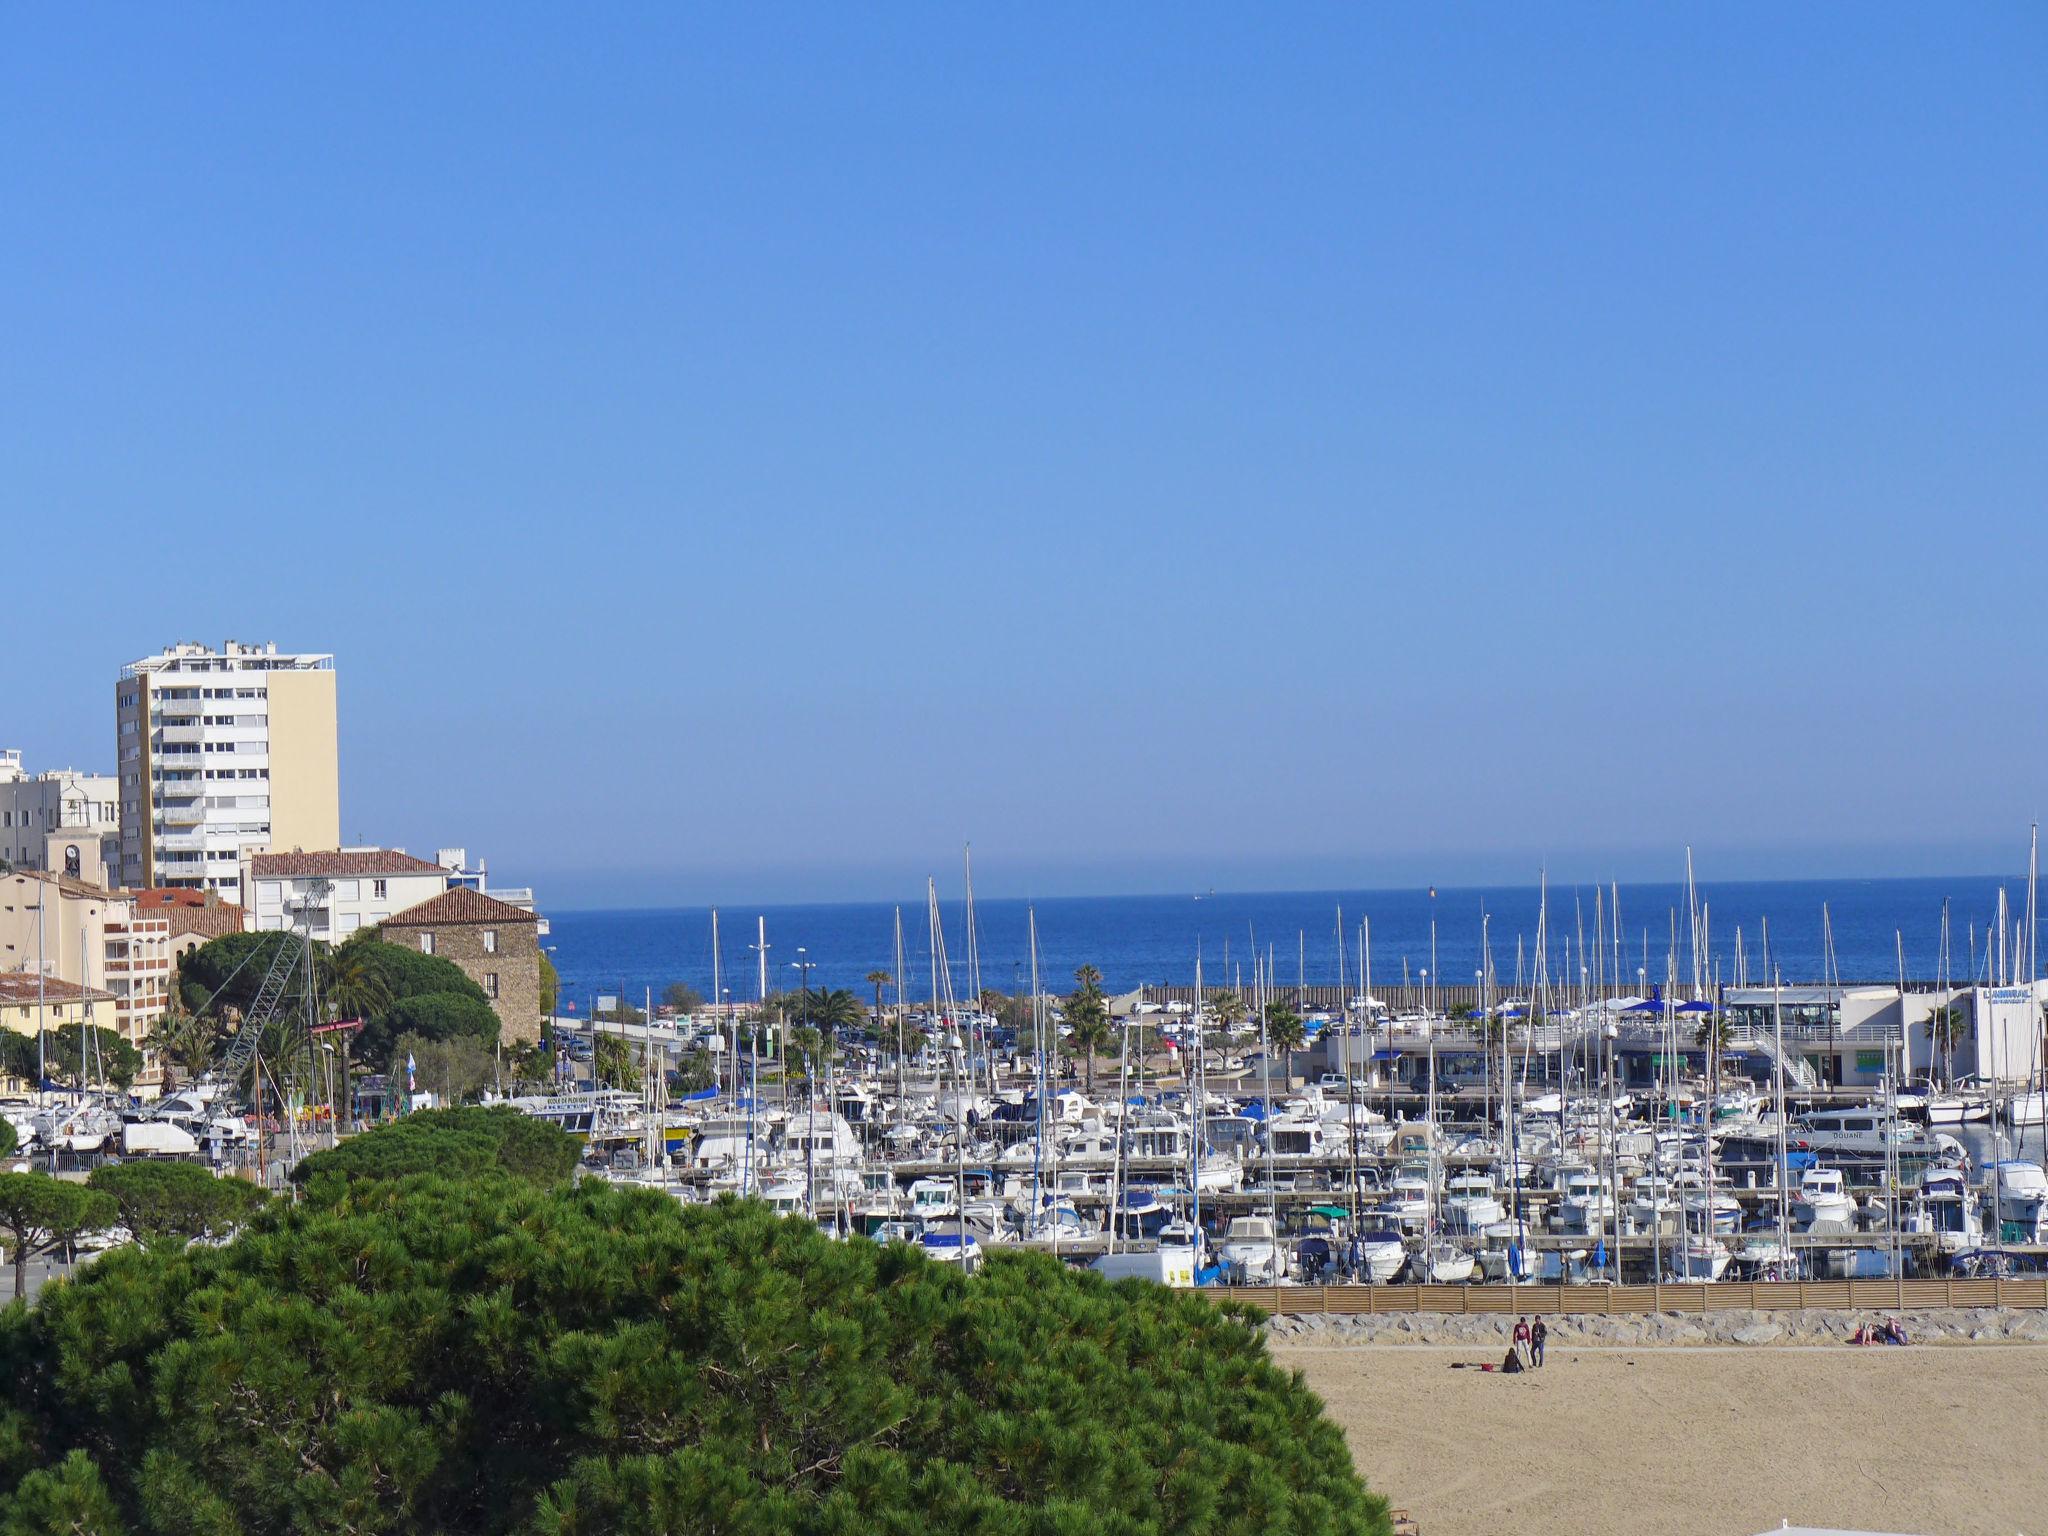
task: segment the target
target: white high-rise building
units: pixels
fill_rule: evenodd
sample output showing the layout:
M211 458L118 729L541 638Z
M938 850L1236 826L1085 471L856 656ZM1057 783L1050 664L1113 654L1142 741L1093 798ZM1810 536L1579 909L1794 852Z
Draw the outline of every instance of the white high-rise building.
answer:
M115 778L68 769L29 774L24 770L19 749L0 749L0 860L16 868L61 872L100 885L118 874L119 794Z
M207 889L237 899L244 856L257 852L332 849L340 840L334 658L324 654L281 654L275 646L227 642L219 653L197 643L182 643L123 668L117 684L117 757L120 798L120 881L132 888L169 887Z

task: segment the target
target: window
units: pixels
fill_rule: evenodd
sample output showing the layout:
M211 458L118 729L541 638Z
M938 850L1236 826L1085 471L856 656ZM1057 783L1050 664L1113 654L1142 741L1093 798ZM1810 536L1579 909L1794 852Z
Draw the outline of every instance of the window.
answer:
M430 931L422 931L419 936L419 947L423 954L431 955L435 953L434 933Z
M482 946L485 954L497 954L498 946L498 934L496 929L484 929L482 933Z
M382 900L387 898L387 880L379 878L372 880L372 893L373 899Z
M494 1001L499 998L499 978L498 973L485 973L483 980L484 989L488 998Z

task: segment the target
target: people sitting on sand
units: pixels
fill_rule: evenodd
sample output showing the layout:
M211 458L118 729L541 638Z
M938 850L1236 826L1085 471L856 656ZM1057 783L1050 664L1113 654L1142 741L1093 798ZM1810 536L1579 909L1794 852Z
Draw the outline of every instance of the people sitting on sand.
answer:
M1906 1345L1909 1341L1900 1319L1895 1316L1886 1321L1882 1334L1882 1341L1889 1345Z
M1525 1369L1519 1346L1511 1346L1499 1368L1502 1373L1520 1373Z

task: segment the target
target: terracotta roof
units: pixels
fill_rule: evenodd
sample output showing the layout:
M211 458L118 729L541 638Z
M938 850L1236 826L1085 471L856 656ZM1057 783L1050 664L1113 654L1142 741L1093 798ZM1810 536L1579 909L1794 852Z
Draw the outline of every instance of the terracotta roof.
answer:
M478 924L502 925L539 922L535 914L497 900L467 887L455 887L384 920L381 926L421 927Z
M0 972L0 1006L32 1005L38 1001L39 989L44 1000L51 1005L76 1003L83 997L95 1002L114 1000L112 994L98 989L86 988L54 976L45 975L40 978L33 972Z
M140 910L149 911L173 907L203 908L219 900L214 893L197 889L173 887L158 887L133 890L130 894Z
M416 873L445 874L443 867L400 852L388 850L351 850L260 854L251 857L252 874L258 878L354 877Z

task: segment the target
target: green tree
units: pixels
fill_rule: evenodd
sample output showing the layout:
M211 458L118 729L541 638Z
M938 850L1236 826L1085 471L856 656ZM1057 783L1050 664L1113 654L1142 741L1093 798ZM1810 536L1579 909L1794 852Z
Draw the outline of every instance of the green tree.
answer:
M0 1116L0 1160L12 1156L18 1145L18 1137L12 1123Z
M114 1201L106 1194L38 1172L0 1173L0 1235L12 1257L14 1296L25 1295L29 1260L44 1254L68 1252L82 1235L114 1226L118 1214Z
M844 1029L864 1030L868 1022L865 1010L852 992L844 989L814 989L800 995L793 1017L828 1032Z
M556 1011L559 995L559 975L549 955L544 950L538 954L539 988L539 1004L542 1017L552 1017Z
M401 998L360 1033L354 1047L355 1054L365 1062L394 1061L402 1065L404 1057L395 1050L399 1039L408 1035L435 1042L464 1037L487 1050L499 1040L500 1024L496 1013L482 997L453 992L425 994Z
M456 1033L436 1040L413 1034L402 1035L394 1044L391 1059L393 1076L403 1073L409 1056L415 1063L414 1080L418 1090L436 1094L444 1106L461 1104L491 1084L497 1075L496 1053L469 1034Z
M1245 1002L1239 993L1233 990L1224 989L1211 992L1208 996L1207 1006L1217 1023L1227 1032L1233 1030L1247 1018L1248 1012Z
M823 1076L823 1069L836 1053L832 1035L812 1026L801 1025L790 1032L789 1045L791 1061L800 1064L807 1078L815 1080Z
M1268 1044L1283 1053L1283 1069L1286 1079L1291 1082L1293 1077L1292 1060L1294 1052L1305 1044L1307 1036L1304 1022L1288 1001L1280 1000L1268 1005L1266 1012L1266 1032Z
M326 965L322 990L333 1018L369 1020L383 1014L398 999L396 967L378 952L385 947L371 937L352 937L335 950Z
M1968 1029L1968 1014L1961 1005L1953 1003L1935 1010L1929 1017L1930 1043L1943 1059L1945 1078L1953 1078L1953 1054L1966 1036Z
M700 991L687 983L673 981L663 991L662 1002L680 1017L688 1015L704 1006L705 999Z
M186 1009L179 997L174 994L170 1006L153 1027L145 1042L145 1049L156 1057L163 1074L163 1086L167 1092L176 1087L180 1079L193 1080L202 1074L214 1059L220 1045L220 1030L214 1022Z
M186 1011L218 1020L225 1018L231 1009L238 1017L248 1013L280 947L300 942L296 937L277 930L251 933L237 932L217 937L186 954L178 963L176 995Z
M1452 1023L1469 1024L1474 1018L1477 1011L1472 1004L1461 1002L1452 1005L1447 1011L1447 1020Z
M593 1071L598 1085L636 1093L644 1084L641 1043L621 1039L617 1035L600 1032L596 1035L593 1048Z
M134 1081L144 1063L141 1053L114 1030L95 1025L65 1024L48 1031L45 1048L47 1069L52 1077L80 1089L108 1084L125 1089Z
M165 1241L183 1242L198 1237L224 1237L265 1200L265 1191L241 1179L218 1177L194 1163L152 1160L102 1165L89 1175L87 1185L113 1199L121 1224L143 1243Z
M838 1242L750 1201L686 1207L659 1193L591 1182L549 1188L482 1173L467 1176L327 1179L256 1214L231 1244L118 1250L0 1323L0 1530L165 1536L172 1532L462 1532L463 1536L866 1531L955 1536L1107 1530L1135 1536L1374 1536L1389 1529L1384 1505L1361 1484L1337 1428L1296 1374L1275 1366L1251 1311L1207 1296L1071 1270L1046 1254L998 1253L972 1278L904 1246ZM366 1163L420 1120L353 1139Z
M1094 1090L1097 1054L1111 1046L1113 1035L1107 998L1102 989L1100 971L1091 964L1084 964L1075 971L1076 989L1063 1004L1064 1019L1068 1027L1068 1047L1070 1052L1079 1051L1085 1054L1087 1090L1092 1094Z
M703 1049L694 1049L685 1053L669 1076L671 1091L685 1095L715 1087L716 1077L711 1054Z
M293 1181L310 1187L323 1180L341 1182L392 1179L431 1174L459 1180L476 1179L494 1171L539 1184L561 1184L573 1173L579 1154L578 1144L559 1128L506 1106L468 1107L419 1111L389 1125L354 1137L302 1159L293 1170Z

